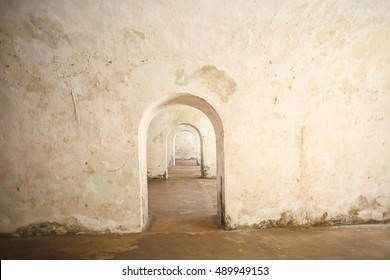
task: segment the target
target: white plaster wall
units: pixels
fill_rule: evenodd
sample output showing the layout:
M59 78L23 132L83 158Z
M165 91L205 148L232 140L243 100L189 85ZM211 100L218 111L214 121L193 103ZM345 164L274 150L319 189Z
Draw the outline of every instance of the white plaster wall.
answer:
M175 136L185 127L194 133L201 134L198 136L203 138L196 141L203 142L195 145L202 144L203 150L203 173L204 177L212 178L216 176L216 147L215 132L211 123L205 114L198 110L188 106L180 106L173 106L161 112L154 118L150 124L148 132L147 160L148 170L148 176L151 178L160 178L164 177L167 171L167 166L173 165ZM198 133L195 128L199 131Z
M174 148L175 146L175 159L181 160L192 159L199 160L200 154L200 146L197 140L195 135L192 132L188 131L182 131L178 133L177 132L175 139Z
M339 1L310 0L284 1L160 1L56 1L0 1L0 232L12 231L21 226L36 222L51 221L80 224L92 229L118 231L140 231L142 226L142 213L139 171L138 126L143 113L155 100L180 92L187 92L203 98L216 109L224 124L226 221L229 227L273 225L306 224L332 220L344 222L390 219L390 51L390 0Z
M202 136L200 133L199 129L188 124L181 124L172 129L169 134L167 138L167 154L168 166L174 166L175 162L174 158L179 159L188 159L192 158L195 159L197 164L200 164L202 157L202 148L201 150L202 142ZM182 154L183 149L187 154ZM212 134L213 129L209 130Z

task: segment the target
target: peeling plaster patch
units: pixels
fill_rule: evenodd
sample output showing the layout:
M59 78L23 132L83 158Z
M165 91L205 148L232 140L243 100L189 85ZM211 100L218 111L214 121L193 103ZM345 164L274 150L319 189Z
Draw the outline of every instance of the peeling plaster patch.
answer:
M142 50L144 41L145 41L145 34L142 32L138 30L130 28L126 28L122 30L123 42L129 51L134 52L138 50Z
M206 87L211 91L216 93L220 96L222 103L227 103L230 96L234 94L236 90L236 83L225 71L221 70L214 66L210 65L207 65L192 73L191 78L193 79L200 80L204 85Z
M184 69L178 69L175 74L175 83L180 86L185 86L189 84L191 80L199 80L207 88L211 91L218 94L220 97L222 102L227 103L230 96L234 94L236 90L236 83L225 71L221 70L216 67L212 65L207 65L195 71L189 76L185 73Z

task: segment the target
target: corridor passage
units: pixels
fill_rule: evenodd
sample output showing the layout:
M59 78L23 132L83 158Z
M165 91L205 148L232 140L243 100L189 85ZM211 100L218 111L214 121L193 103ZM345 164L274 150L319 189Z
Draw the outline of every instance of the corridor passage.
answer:
M216 195L216 181L212 179L205 179L199 178L200 174L200 166L193 166L181 165L169 168L169 180L152 180L148 182L149 198L149 213L151 220L151 226L150 231L155 232L194 232L215 230L219 229L217 214Z

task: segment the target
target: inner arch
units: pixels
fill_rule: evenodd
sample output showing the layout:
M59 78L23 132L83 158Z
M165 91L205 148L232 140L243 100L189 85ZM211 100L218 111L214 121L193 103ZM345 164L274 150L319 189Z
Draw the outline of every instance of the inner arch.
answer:
M184 105L192 107L201 111L208 117L213 126L215 134L216 142L217 166L217 205L219 220L221 221L221 225L224 226L224 211L225 207L224 202L224 151L223 128L222 121L215 109L206 101L204 99L197 96L185 93L180 93L159 100L150 105L143 115L140 122L138 134L139 148L139 172L140 202L141 208L140 214L141 226L144 230L148 224L148 199L147 176L147 134L149 125L152 120L158 113L167 108L174 105Z

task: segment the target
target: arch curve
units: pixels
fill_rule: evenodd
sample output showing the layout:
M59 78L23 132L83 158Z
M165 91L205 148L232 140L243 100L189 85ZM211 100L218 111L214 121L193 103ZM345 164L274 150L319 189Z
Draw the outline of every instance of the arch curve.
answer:
M140 202L141 207L140 214L141 228L144 229L148 226L148 200L147 177L147 134L150 123L157 114L167 108L174 105L185 105L199 110L205 114L209 119L214 129L216 141L217 171L217 206L219 219L224 227L224 211L225 207L224 188L224 172L224 134L222 121L216 110L207 101L200 97L186 93L178 93L156 101L148 107L142 116L138 129L139 165L139 172Z
M168 168L168 166L174 166L175 164L174 154L175 154L174 148L175 146L175 139L177 135L181 132L188 131L192 133L193 133L197 140L197 144L199 145L199 156L198 160L202 169L203 159L203 140L202 136L203 136L199 129L194 125L189 123L180 123L171 128L167 135L166 140L166 171Z

